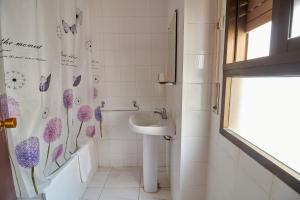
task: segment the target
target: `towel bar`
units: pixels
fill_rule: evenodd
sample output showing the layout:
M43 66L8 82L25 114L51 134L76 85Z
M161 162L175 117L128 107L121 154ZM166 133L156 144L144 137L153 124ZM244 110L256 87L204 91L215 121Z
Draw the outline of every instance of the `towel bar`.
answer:
M102 109L105 108L105 101L101 101L101 111L104 112L108 112L123 111L139 111L140 108L139 107L137 104L138 103L134 100L133 102L132 100L132 104L134 108L132 109Z

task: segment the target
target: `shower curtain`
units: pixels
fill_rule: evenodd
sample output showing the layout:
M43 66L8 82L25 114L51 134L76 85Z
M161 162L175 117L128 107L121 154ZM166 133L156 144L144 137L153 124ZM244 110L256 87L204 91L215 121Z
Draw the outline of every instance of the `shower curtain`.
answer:
M92 44L89 29L89 16L88 1L84 0L0 0L0 62L5 71L5 84L7 95L1 94L0 98L1 119L16 117L18 123L17 128L7 130L7 137L9 145L10 157L17 197L33 197L42 193L43 188L50 184L51 178L70 158L84 140L95 139L99 130L97 123L102 120L100 108L97 104L97 90L93 81L92 63ZM4 101L8 103L8 109L2 106Z

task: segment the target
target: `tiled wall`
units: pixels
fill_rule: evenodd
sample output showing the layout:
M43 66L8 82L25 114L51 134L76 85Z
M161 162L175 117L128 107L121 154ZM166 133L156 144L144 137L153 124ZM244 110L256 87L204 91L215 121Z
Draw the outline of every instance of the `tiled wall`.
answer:
M288 186L254 160L247 155L245 153L230 142L219 133L220 119L220 115L211 112L211 121L209 157L207 184L207 200L251 200L255 199L260 200L300 200L300 194L298 194ZM220 14L225 13L225 0L219 0L220 10ZM219 33L222 37L222 42L224 42L224 30ZM222 77L219 77L218 81L222 84ZM219 69L219 74L222 74L222 66Z
M167 62L167 0L91 0L92 14L91 24L93 43L93 58L96 62L93 73L99 78L98 89L99 97L99 101L105 101L105 109L132 109L132 100L136 100L142 110L152 110L156 107L165 107L165 87L156 83L157 81L157 74L162 71ZM103 137L99 143L99 154L100 166L135 166L142 163L142 137L132 132L128 126L128 117L133 113L127 112L105 112L103 115ZM165 166L165 147L162 141L161 148L160 164Z
M300 200L300 195L293 190L271 173L222 136L218 130L220 119L219 115L212 114L211 129L211 135L209 159L207 196L207 200L251 200L255 199L262 200Z
M209 139L210 107L211 73L214 66L213 63L216 38L216 16L217 0L185 0L184 41L183 85L182 131L181 152L181 199L198 200L204 200L205 196L207 180L208 148Z
M171 114L173 119L176 123L176 134L171 142L171 181L170 179L171 186L172 200L180 200L180 172L181 150L181 138L182 106L182 81L183 59L183 47L184 19L184 1L180 0L169 0L168 7L169 5L169 22L171 21L174 14L174 10L178 9L178 33L177 38L178 36L177 51L177 81L176 85L172 86L166 87L167 99L167 107Z
M179 84L172 88L167 88L167 103L170 108L175 114L177 121L177 134L175 139L172 144L171 183L172 196L174 200L180 200L184 199L195 200L205 200L207 175L208 155L210 112L210 103L211 73L213 66L216 20L215 14L216 4L216 0L186 0L184 1L170 0L169 5L171 10L175 8L179 9L179 19L181 23L179 23L179 64Z

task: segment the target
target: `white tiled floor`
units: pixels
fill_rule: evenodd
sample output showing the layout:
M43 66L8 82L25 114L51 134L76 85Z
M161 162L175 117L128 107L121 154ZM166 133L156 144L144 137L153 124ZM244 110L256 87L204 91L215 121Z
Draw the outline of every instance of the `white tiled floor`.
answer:
M106 168L99 168L88 187L83 196L81 200L171 200L170 192L168 187L169 185L167 179L166 173L161 168L159 171L159 181L162 188L156 193L147 193L143 191L142 184L142 170L139 168L132 167L130 168L114 168L110 169Z

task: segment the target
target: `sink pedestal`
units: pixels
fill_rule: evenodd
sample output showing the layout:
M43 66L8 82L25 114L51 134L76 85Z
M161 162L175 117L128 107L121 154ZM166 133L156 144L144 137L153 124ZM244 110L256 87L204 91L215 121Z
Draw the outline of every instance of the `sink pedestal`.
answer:
M132 130L137 133L143 135L143 168L144 188L145 192L157 192L158 188L158 167L159 145L161 136L171 136L175 135L175 124L170 118L166 119L162 119L162 117L154 112L145 111L143 112L138 112L133 115L129 117L129 123Z
M143 135L143 170L144 188L145 192L157 192L158 188L158 164L159 144L159 138L158 136L148 135Z

